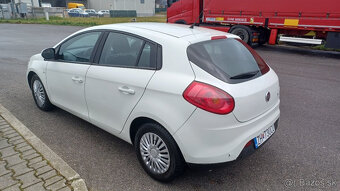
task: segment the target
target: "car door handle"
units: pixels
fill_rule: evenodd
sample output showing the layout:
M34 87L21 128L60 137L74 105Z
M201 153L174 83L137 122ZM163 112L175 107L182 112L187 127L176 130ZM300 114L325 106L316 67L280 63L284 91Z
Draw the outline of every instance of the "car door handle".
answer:
M124 94L128 94L133 95L135 94L135 91L134 90L129 88L130 87L124 86L122 86L117 89Z
M72 81L80 83L84 83L83 82L82 78L78 77L79 76L74 76L73 78L72 76Z

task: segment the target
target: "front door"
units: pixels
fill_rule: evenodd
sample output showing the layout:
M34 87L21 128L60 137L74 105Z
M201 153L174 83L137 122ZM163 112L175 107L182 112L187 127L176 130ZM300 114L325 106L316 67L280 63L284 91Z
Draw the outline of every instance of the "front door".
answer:
M72 37L61 44L57 53L55 60L48 62L46 73L48 89L50 93L50 98L52 103L85 119L88 119L88 113L84 93L84 85L86 82L86 74L90 66L90 60L92 56L94 48L102 32L88 32Z

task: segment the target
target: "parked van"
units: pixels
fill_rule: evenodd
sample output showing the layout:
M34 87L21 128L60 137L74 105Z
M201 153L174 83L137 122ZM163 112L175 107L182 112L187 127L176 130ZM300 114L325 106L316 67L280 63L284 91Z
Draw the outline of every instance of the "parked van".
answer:
M84 10L85 8L84 4L78 3L68 3L68 9L77 8L79 8Z

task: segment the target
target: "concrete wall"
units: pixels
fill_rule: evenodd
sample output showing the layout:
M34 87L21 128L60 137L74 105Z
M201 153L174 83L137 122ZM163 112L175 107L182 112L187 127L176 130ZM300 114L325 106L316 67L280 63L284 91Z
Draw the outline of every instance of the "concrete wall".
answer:
M89 6L87 8L98 10L136 10L137 12L137 16L153 16L155 13L155 0L144 0L144 3L141 3L142 0L88 0L87 6Z
M65 8L63 7L33 7L34 14L33 15L32 8L29 7L27 11L28 11L27 15L25 15L29 18L32 18L33 16L37 18L41 17L45 17L45 12L48 12L50 17L51 16L64 17L67 15L67 12L65 12ZM11 17L15 17L15 15L12 15L12 13L9 7L5 8L4 7L3 13L1 9L0 10L0 18L10 19ZM4 6L8 6L8 4L4 4L6 5L1 5ZM19 15L16 16L19 17Z
M48 12L49 13L49 17L50 16L64 17L64 9L66 8L60 7L44 7L46 8L40 7L36 7L32 10L34 10L35 17L45 17L45 12ZM29 15L32 16L32 13Z

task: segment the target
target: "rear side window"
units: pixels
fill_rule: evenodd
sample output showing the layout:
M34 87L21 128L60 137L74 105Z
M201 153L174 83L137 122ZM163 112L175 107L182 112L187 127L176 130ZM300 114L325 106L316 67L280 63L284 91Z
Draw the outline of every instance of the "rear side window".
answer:
M138 68L155 69L157 61L157 46L154 44L145 41L139 38L125 34L119 33L111 32L108 37L103 48L99 63L101 65L120 67Z
M157 46L148 42L146 42L140 54L140 58L139 60L138 67L143 68L155 69L157 66L156 67L157 61Z
M104 65L118 66L127 67L133 67L137 65L137 61L139 53L143 45L144 41L124 34L116 33L110 33L107 39L103 49L99 64Z
M246 44L242 41L237 39L222 39L218 40L214 40L206 41L190 45L187 50L188 57L190 61L210 74L219 79L226 82L231 83L237 83L249 80L260 76L268 72L269 68L259 55Z

